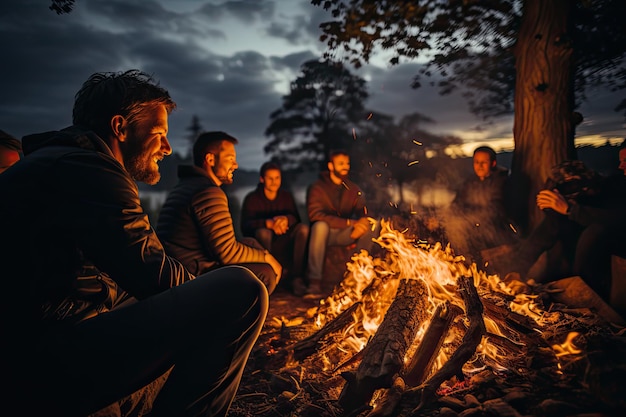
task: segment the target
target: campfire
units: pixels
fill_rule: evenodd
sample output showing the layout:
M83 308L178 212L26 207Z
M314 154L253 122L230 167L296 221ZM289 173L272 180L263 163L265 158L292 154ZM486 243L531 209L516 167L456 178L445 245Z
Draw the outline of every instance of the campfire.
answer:
M265 328L250 359L230 416L354 416L493 415L497 416L538 415L572 415L593 412L609 412L626 407L616 375L626 374L626 345L623 340L622 327L614 325L587 308L574 309L549 301L550 290L511 279L503 280L496 275L488 275L474 264L470 266L449 247L425 244L393 228L391 223L383 220L378 242L380 257L363 252L353 255L342 281L331 295L312 307L298 309L290 303L285 304L281 315L268 316ZM601 347L611 342L612 353L620 352L618 362L611 363Z

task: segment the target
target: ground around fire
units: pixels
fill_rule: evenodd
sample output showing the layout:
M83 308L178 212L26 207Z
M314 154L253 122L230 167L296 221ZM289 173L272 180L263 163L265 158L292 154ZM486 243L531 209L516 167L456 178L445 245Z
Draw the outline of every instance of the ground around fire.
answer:
M379 415L366 404L360 409L347 412L340 407L338 400L345 380L337 368L349 369L350 364L330 370L322 361L320 351L297 361L293 356L293 344L317 332L313 322L320 299L295 296L285 289L280 288L270 297L270 309L263 331L254 348L244 374L238 394L232 405L229 417L259 416L274 417L313 417L356 417L385 415L403 417L417 416L464 417L468 416L609 417L626 415L626 339L623 328L605 321L591 310L583 308L572 309L554 302L550 307L553 312L559 310L560 320L542 331L529 331L528 340L537 340L521 348L511 343L506 349L509 363L508 369L498 369L486 363L468 378L456 377L443 383L437 392L437 399L417 409L421 399L410 390L405 390L398 406ZM553 337L556 333L563 334L563 327L580 335L574 340L581 353L560 356L555 354Z

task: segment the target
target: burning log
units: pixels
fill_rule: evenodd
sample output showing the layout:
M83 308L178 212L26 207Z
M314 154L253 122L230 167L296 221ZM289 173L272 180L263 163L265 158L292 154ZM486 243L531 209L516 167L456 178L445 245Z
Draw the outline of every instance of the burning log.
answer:
M473 277L459 277L457 284L460 294L466 306L466 314L469 320L469 325L460 345L445 364L430 378L421 386L414 389L421 390L421 399L420 404L412 411L415 413L425 405L436 398L436 391L443 382L456 375L462 375L462 367L475 353L477 347L481 341L486 329L482 315L483 311L483 306L472 281Z
M403 374L403 378L405 383L410 386L416 386L422 383L427 377L438 354L446 334L452 322L457 316L463 312L461 308L453 304L447 302L437 306L430 323L418 348L409 364Z
M300 361L304 359L316 351L320 342L328 336L341 330L353 321L352 314L362 303L357 301L344 311L333 320L328 323L321 329L312 335L296 343L293 347L294 358Z
M390 387L403 366L405 354L413 341L421 323L425 319L424 314L428 309L428 290L425 283L421 280L413 279L402 279L398 288L396 295L376 333L364 349L363 358L355 373L343 373L344 377L347 381L339 397L339 403L346 412L354 410L369 402L373 394L377 389Z

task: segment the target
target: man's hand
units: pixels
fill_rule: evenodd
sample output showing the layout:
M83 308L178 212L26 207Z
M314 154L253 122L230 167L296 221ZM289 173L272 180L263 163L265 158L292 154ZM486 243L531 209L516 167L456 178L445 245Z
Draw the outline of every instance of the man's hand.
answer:
M288 223L288 218L285 216L277 216L275 217L274 218L274 226L273 230L277 235L281 235L287 232L289 226Z
M264 262L270 265L275 273L276 275L276 285L278 285L282 275L282 266L272 254L267 251L266 250L264 258Z
M266 219L266 224L267 228L273 230L276 235L281 235L286 233L289 227L288 222L288 218L285 216L276 216L271 219Z
M372 227L372 223L370 221L368 217L363 217L354 223L352 232L350 236L353 240L359 239L362 236Z
M542 209L552 209L556 212L563 215L567 215L569 210L569 205L566 199L556 190L541 190L536 197L536 201L538 208Z

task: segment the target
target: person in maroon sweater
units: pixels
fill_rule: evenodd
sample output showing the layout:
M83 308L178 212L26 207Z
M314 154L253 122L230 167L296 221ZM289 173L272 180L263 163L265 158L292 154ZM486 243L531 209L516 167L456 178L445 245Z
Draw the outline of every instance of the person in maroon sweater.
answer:
M304 292L303 280L309 231L309 226L302 222L292 193L282 188L282 175L280 166L273 162L265 162L260 169L260 181L256 189L245 196L242 207L241 222L241 229L244 236L255 238L259 243L279 260L287 272L285 281L290 284L294 293L301 296Z

